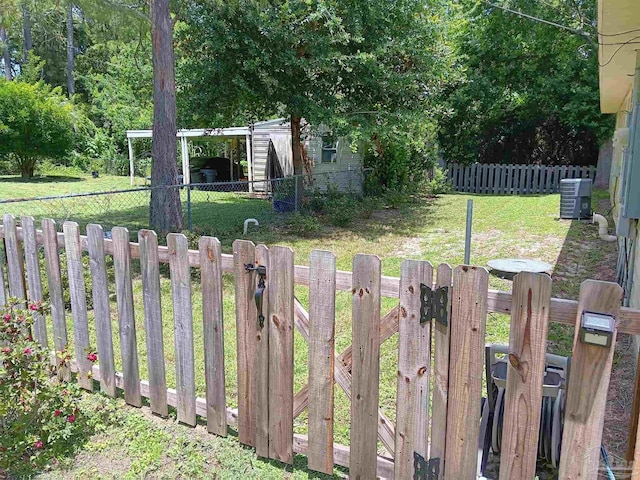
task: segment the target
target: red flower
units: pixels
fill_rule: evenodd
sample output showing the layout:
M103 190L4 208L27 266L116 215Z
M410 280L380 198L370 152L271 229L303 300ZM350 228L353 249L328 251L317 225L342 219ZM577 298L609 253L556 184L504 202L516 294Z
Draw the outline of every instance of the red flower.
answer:
M5 323L9 323L10 322L12 318L11 314L7 314L9 313L5 314L4 313L3 318Z
M25 348L24 353L25 355L29 355L33 352L32 351L29 347Z
M7 346L1 349L2 353L7 354L11 353L11 348Z
M54 416L58 417L59 416L60 416L62 412L60 412L62 411L58 409L54 411Z
M90 353L89 355L88 353L87 359L91 362L95 363L98 359L98 357L96 353Z
M38 311L40 310L40 306L38 304L34 303L32 304L30 304L29 309L33 311Z
M33 337L30 335L27 336L27 341L33 341Z
M37 449L41 449L43 446L43 442L40 440L38 440L34 445L35 448Z
M67 421L70 423L73 423L75 420L75 416L76 415L72 414L67 417Z

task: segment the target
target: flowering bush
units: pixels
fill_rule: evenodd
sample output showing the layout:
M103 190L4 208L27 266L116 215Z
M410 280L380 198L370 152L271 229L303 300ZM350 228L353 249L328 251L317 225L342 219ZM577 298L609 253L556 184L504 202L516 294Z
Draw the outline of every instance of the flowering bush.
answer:
M76 384L59 382L50 361L49 352L32 338L31 332L35 314L45 308L40 304L30 304L26 310L18 299L10 299L0 316L0 474L22 476L57 462L56 457L73 447L74 437L82 432L81 416L78 406L80 392ZM67 362L69 355L57 355Z

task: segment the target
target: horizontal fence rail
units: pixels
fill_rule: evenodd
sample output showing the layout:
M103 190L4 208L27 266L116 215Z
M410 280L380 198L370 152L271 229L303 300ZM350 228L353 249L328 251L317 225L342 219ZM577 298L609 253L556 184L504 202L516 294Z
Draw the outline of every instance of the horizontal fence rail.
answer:
M71 300L72 333L77 356L70 366L82 387L91 391L95 379L106 394L114 397L116 387L123 390L126 403L140 407L142 398L149 398L152 411L167 416L168 406L175 407L180 422L195 426L198 416L206 420L209 433L227 435L227 425L237 428L239 442L254 447L258 456L292 464L294 453L308 454L310 469L331 474L334 465L349 467L351 477L411 479L437 469L440 479L471 479L477 477L487 313L496 312L511 315L500 469L500 479L530 480L535 474L548 322L558 322L580 328L583 311L610 315L616 320L611 345L589 345L575 334L567 393L563 451L559 464L560 478L596 478L607 394L617 333L640 334L640 311L621 307L622 291L617 284L592 280L582 283L579 302L552 298L550 276L524 272L515 277L512 293L488 289L489 274L483 267L440 265L436 267L425 261L404 260L400 277L383 276L378 256L359 254L353 258L353 272L338 271L333 253L313 250L309 267L295 264L293 249L255 244L246 240L235 240L232 254L222 254L218 239L201 236L197 250L189 250L185 235L171 233L162 247L153 231L139 231L139 243L130 242L127 230L118 226L107 239L99 225L89 225L87 236L81 235L77 224L66 221L59 233L53 220L45 219L39 231L29 216L19 222L5 214L0 232L8 263L0 263L2 278L0 293L26 296L31 302L43 298L36 276L43 275L33 261L42 244L47 274L60 283L59 251L65 250ZM223 331L223 273L234 276L238 409L226 404ZM397 333L398 337L397 383L394 422L380 409L380 346ZM139 377L132 280L132 259L139 259L149 380ZM169 263L175 355L164 355L159 263ZM88 251L100 365L87 365L87 296L82 253ZM351 291L351 345L341 352L335 351L336 291ZM351 403L349 446L333 441L334 382ZM308 385L294 393L294 329L309 346ZM197 320L204 323L204 369L206 398L197 397L195 387L194 324ZM69 342L61 291L54 288L50 294L55 349ZM113 257L120 351L113 349L106 256ZM165 364L169 356L175 359L176 388L167 388ZM293 433L294 421L308 410L308 435ZM295 295L295 284L309 287L308 311ZM48 348L43 316L36 340ZM381 310L383 296L399 300L389 311ZM431 302L444 291L437 308L424 310L425 297ZM123 372L114 371L113 355L122 356ZM203 318L194 318L193 305L202 301ZM198 281L202 296L192 295L193 283ZM189 269L200 268L200 275L192 276ZM23 257L27 263L25 284Z
M464 165L450 162L447 166L447 178L455 191L479 194L506 194L510 195L529 194L544 194L559 193L561 179L589 178L594 179L596 174L596 167L590 166L568 166L482 164Z

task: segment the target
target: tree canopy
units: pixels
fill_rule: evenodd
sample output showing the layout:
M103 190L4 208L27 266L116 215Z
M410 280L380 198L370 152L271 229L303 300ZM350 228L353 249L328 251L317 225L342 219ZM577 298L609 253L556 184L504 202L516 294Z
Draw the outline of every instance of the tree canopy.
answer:
M463 1L465 13L458 25L455 43L463 74L448 85L439 119L439 143L446 159L464 162L589 164L595 161L600 144L611 135L612 119L599 113L597 38L594 31L596 1L579 2L515 0L508 3L510 9L559 23L587 34L582 35L539 22L476 1Z
M16 162L23 177L27 178L33 176L36 161L43 159L59 159L68 154L74 146L75 133L74 110L71 104L62 96L59 88L52 90L43 84L31 84L18 81L0 80L0 155L7 155Z

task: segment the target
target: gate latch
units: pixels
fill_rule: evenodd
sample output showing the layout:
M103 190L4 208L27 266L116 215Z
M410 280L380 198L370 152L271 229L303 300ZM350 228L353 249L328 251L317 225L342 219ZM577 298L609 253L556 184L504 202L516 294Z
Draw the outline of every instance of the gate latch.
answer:
M254 296L257 310L258 314L258 320L260 328L264 328L264 322L265 318L263 314L263 299L265 287L266 267L259 265L257 266L250 263L245 265L245 271L248 273L254 271L258 274L258 285Z
M420 286L421 302L420 319L420 323L423 324L432 320L433 319L445 326L448 326L448 295L449 287L445 286L433 289L421 282Z
M414 471L413 480L438 480L440 472L440 458L434 458L427 461L421 455L414 451Z

